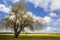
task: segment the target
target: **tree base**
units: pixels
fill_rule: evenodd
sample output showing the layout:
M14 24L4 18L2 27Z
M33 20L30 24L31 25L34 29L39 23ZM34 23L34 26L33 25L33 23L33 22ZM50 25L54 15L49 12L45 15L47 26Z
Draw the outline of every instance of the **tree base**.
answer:
M16 35L14 38L18 38Z

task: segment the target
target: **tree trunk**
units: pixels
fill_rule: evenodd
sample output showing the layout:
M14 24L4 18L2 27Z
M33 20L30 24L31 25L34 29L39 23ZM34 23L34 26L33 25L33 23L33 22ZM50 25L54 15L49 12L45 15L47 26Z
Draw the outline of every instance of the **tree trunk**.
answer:
M14 37L17 38L18 38L18 34L16 32Z
M18 38L18 37L22 30L22 27L17 33L17 29L15 29L15 36L13 37L17 38Z
M15 23L14 27L15 27L14 29L15 33L14 37L17 38L18 38L18 37L22 30L22 24L20 30L18 31L17 32L18 28L15 28L17 27Z
M18 38L18 34L17 29L15 29L15 33L14 37L17 38Z

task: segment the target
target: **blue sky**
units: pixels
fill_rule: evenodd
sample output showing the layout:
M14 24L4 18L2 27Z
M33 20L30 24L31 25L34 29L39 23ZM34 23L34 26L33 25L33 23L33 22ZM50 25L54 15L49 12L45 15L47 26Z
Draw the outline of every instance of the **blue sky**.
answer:
M46 29L46 33L48 29L49 30L48 33L50 32L54 32L54 34L57 29L57 33L60 33L59 30L60 32L60 0L0 0L0 19L4 18L4 16L8 14L10 10L10 7L17 2L25 2L27 6L26 7L27 11L31 12L32 14L37 16L43 18L43 20L45 20L47 24L46 27L45 31ZM44 32L44 31L43 30L43 32Z

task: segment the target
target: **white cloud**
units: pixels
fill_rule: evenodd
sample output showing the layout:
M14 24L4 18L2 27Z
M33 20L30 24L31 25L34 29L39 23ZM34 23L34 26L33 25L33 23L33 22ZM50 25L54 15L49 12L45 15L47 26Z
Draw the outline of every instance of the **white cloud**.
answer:
M27 13L29 14L26 14L32 17L33 17L35 23L37 21L40 23L44 23L42 24L49 23L52 19L48 16L46 16L43 18L39 16L33 15L33 13L28 11ZM28 16L23 16L26 17Z
M58 17L56 13L51 12L49 15L52 17Z
M21 0L9 0L13 3L16 3L20 1Z
M33 32L31 31L27 28L25 28L25 31L28 33L60 33L60 30L55 29L51 27L47 27L46 29L38 31L39 30L34 30Z
M27 14L27 15L32 16L33 16L33 13L28 11Z
M45 23L48 23L52 21L51 17L47 16L46 15L43 19L47 22Z
M4 29L0 31L1 32L12 32L11 29L9 30Z
M53 10L60 9L60 0L52 0L51 3L50 9Z
M51 27L46 27L48 28L45 30L50 31L53 29Z
M10 8L9 8L2 4L0 4L0 11L7 13L9 13L11 11Z
M48 5L50 1L51 0L26 0L26 2L30 2L34 4L36 9L36 7L41 7L45 9L46 10L47 9L48 11Z
M60 26L60 18L57 19L57 20L52 23L55 25Z
M21 0L3 0L3 2L7 5L8 5L7 2L8 1L14 3L16 3L20 1Z
M38 19L42 18L35 15L33 15L33 19L36 20L40 20Z
M60 9L60 0L26 0L26 2L30 2L34 4L36 8L37 7L41 7L46 11L48 11L50 8L52 12L54 10Z
M40 16L33 15L33 13L28 11L27 14L28 15L32 17L33 17L33 18L35 22L38 21L40 22L43 21L43 18L39 17ZM26 17L25 15L24 17Z

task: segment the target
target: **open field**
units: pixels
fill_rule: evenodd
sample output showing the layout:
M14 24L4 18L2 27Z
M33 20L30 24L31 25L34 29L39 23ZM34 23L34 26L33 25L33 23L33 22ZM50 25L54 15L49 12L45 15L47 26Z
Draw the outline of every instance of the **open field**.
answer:
M14 38L14 34L0 34L0 40L60 40L60 34L20 34L19 38L18 39Z

